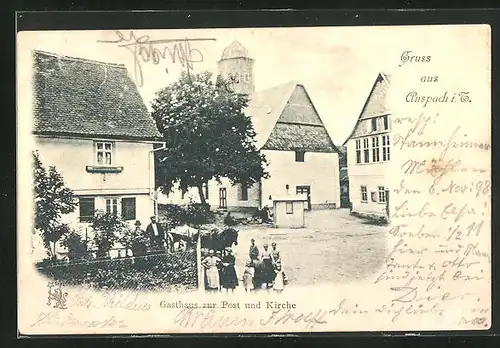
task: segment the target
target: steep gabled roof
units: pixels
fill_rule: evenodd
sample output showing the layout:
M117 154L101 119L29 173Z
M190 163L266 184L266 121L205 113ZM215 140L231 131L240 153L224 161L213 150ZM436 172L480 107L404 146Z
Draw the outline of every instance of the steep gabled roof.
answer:
M261 148L267 141L274 127L293 91L298 84L295 80L290 82L264 90L252 93L248 106L245 112L251 117L254 128L257 134L256 138L257 148Z
M387 96L390 86L390 75L381 72L378 75L366 100L361 112L355 125L350 135L345 141L343 145L345 145L347 142L353 135L360 121L364 119L370 118L374 116L386 115L391 113L388 107L387 102Z
M304 87L296 81L291 81L285 84L254 93L250 97L250 101L246 112L251 118L257 135L256 140L258 149L281 150L289 150L302 149L306 151L325 152L338 152L326 130ZM294 103L293 99L302 98L307 103L300 105Z
M121 64L114 64L64 56L38 51L34 51L33 55L34 61L34 134L92 136L146 140L155 140L161 137L152 118L139 94L136 86L128 75L126 67Z

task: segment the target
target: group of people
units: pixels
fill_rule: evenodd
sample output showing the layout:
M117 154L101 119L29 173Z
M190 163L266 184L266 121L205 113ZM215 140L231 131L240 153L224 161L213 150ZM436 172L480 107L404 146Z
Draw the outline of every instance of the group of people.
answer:
M279 292L283 291L287 279L283 269L282 260L280 252L277 248L277 243L272 241L271 245L272 249L269 250L268 244L263 244L264 251L260 252L252 237L249 252L249 259L246 263L243 277L245 289L247 292L264 286L268 289L272 288L274 291Z
M243 286L246 292L250 292L260 288L272 289L278 293L282 292L286 283L286 276L283 269L281 255L274 241L271 245L271 249L269 249L268 244L264 244L262 252L260 252L252 237L249 253L249 260L246 262L242 277ZM235 267L236 260L232 248L226 248L224 257L220 251L209 250L208 255L201 261L205 271L205 289L209 292L229 291L233 292L239 286L239 282Z
M235 268L235 258L231 248L226 248L226 254L223 258L221 251L214 252L214 250L210 250L208 255L202 262L202 264L205 269L205 286L207 291L212 292L217 292L225 289L227 293L230 289L233 293L238 284L238 280Z
M142 230L142 224L140 220L136 220L135 225L135 229L134 231L136 235L145 235L149 240L151 246L153 250L160 250L164 248L165 242L167 242L167 238L168 234L166 234L164 229L161 224L157 223L156 216L151 216L150 218L151 222L147 226L145 231Z

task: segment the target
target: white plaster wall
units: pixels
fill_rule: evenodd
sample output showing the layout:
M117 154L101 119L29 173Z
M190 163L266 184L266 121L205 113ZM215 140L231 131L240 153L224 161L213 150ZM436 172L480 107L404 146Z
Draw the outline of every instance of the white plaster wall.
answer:
M350 139L347 144L348 171L349 181L349 197L352 204L352 210L355 212L370 214L384 215L386 210L386 203L372 202L370 193L374 191L378 192L378 186L384 186L386 190L390 188L386 178L389 167L389 162L375 162L356 164L356 156L355 139ZM361 202L361 186L367 186L368 202ZM370 147L370 161L372 155ZM379 157L382 158L382 152Z
M273 206L273 202L269 200L269 196L284 196L288 194L296 195L296 186L310 185L311 190L311 205L335 203L336 207L340 207L340 193L339 172L338 153L318 153L306 152L304 162L295 162L295 153L292 151L267 151L263 151L269 163L268 170L271 177L262 181L262 189L263 205ZM288 193L286 187L287 183L289 187Z
M77 194L91 190L102 193L107 192L111 193L116 191L134 193L147 193L154 182L150 179L154 178L154 163L152 163L152 155L149 151L153 149L153 143L137 142L114 141L113 165L124 167L122 173L87 173L86 166L96 165L96 159L93 140L80 139L36 137L36 147L39 151L41 162L47 167L53 164L63 176L66 183Z

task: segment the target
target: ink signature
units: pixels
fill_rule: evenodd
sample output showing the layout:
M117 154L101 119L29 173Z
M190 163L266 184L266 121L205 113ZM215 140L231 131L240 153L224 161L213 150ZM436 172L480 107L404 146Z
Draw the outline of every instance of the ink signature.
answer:
M173 65L178 61L182 67L187 69L188 72L194 68L194 63L203 62L203 53L198 49L191 47L191 42L198 41L215 41L215 38L195 38L171 39L151 40L149 35L145 35L137 37L135 33L131 30L127 35L119 31L114 31L118 38L115 40L97 40L101 43L112 43L125 48L131 52L134 58L134 78L139 87L144 86L144 77L141 62L146 63L150 62L157 65L163 60L170 58ZM173 44L173 46L169 46L166 44Z

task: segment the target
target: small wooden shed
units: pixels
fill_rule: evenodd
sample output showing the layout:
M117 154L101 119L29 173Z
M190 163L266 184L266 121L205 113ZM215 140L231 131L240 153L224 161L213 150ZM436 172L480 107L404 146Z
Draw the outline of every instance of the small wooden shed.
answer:
M273 198L274 213L274 227L279 228L305 228L305 211L307 199L307 195L288 195L290 196L279 197Z

